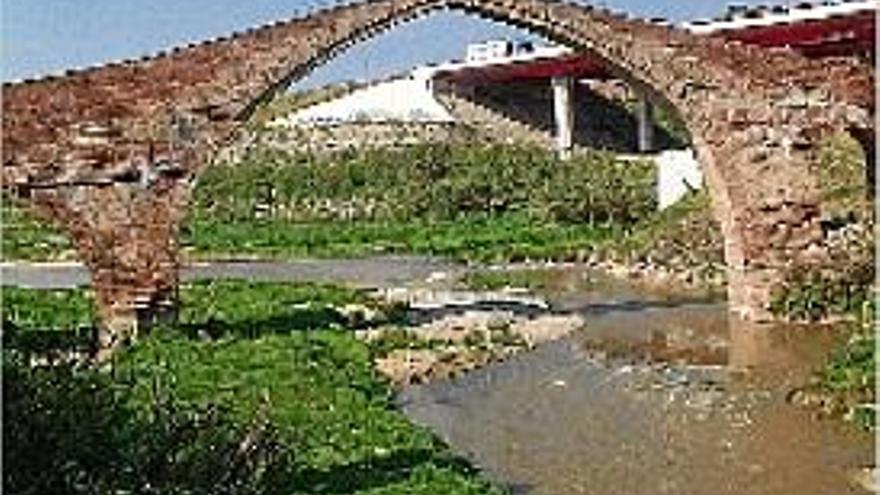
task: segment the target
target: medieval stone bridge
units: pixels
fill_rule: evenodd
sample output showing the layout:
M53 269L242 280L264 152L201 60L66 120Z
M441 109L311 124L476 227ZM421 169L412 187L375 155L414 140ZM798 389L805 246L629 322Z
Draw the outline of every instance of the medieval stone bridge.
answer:
M341 7L140 59L3 86L3 188L29 199L36 211L59 225L73 240L79 255L92 272L108 347L173 306L179 274L177 233L196 179L215 153L236 138L238 128L261 102L353 44L437 9L456 9L520 27L596 56L659 103L677 112L687 127L706 175L715 213L724 231L731 308L754 318L765 318L771 290L784 267L821 260L824 254L820 199L810 168L817 164L818 143L831 132L849 131L869 147L873 142L873 72L856 62L813 62L787 51L772 51L722 40L697 37L676 28L553 0L375 0Z

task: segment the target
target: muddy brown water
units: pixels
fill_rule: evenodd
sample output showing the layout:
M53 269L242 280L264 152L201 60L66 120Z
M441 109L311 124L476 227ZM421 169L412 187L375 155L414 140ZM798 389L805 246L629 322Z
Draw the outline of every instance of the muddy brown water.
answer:
M855 472L874 464L872 436L834 419L817 419L813 413L787 403L788 392L804 383L840 336L825 328L758 327L729 319L724 302L699 301L646 293L619 284L548 293L555 309L582 313L588 318L586 330L457 379L404 388L397 400L410 419L433 430L455 449L485 470L489 477L518 493L611 495L667 494L820 495L869 493L853 481Z

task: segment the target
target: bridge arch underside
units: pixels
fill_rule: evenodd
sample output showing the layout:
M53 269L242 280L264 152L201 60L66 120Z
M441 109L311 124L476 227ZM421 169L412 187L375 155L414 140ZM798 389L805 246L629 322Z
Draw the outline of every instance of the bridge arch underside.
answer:
M238 128L263 102L354 44L440 9L453 9L523 29L603 60L613 72L658 104L675 112L687 128L712 197L713 211L724 232L731 309L753 320L770 319L768 308L772 290L788 267L823 261L826 252L821 227L821 203L817 185L809 170L818 159L818 145L827 135L848 128L872 129L872 109L858 108L823 85L829 74L820 70L815 81L793 78L806 62L798 56L705 39L663 26L623 19L609 12L543 0L452 1L444 0L382 0L338 9L294 22L313 27L303 46L301 38L288 39L291 52L240 84L256 89L228 120L193 115L197 137L181 159L181 177L162 177L145 189L127 186L70 194L65 198L46 192L42 203L74 239L80 253L93 272L94 283L110 335L129 332L128 327L150 320L155 309L172 298L178 279L179 258L176 234L197 176L207 166L219 142L234 142ZM108 212L114 205L125 205L124 211ZM755 64L760 70L737 70Z
M294 69L288 76L268 90L255 104L268 100L277 92L306 77L317 68L334 59L353 46L376 37L403 24L443 10L457 11L529 32L601 60L612 77L623 81L652 103L679 120L684 125L703 171L712 200L713 213L722 228L725 241L725 258L729 273L729 299L732 310L749 319L762 320L773 318L767 311L772 291L783 269L804 262L820 262L822 258L821 210L817 185L802 164L815 158L815 144L843 128L865 144L865 137L874 133L839 124L818 121L819 128L812 128L814 142L798 143L802 150L796 152L785 136L772 136L774 130L765 128L777 124L791 126L793 119L768 114L792 113L801 104L776 106L774 101L761 101L767 106L745 107L751 99L732 99L729 91L719 91L718 100L714 101L710 88L701 88L698 81L693 88L676 86L674 78L651 78L655 69L633 70L642 61L613 58L624 53L597 49L598 41L578 31L574 23L559 23L542 16L530 17L528 7L517 9L516 2L507 2L513 10L498 6L506 3L456 1L421 1L415 7L372 22L318 51L317 55ZM779 186L765 201L755 189L762 189L767 182ZM755 121L745 114L759 108L764 118ZM619 16L609 12L600 14L606 22L614 22ZM663 27L642 25L655 32L670 33ZM673 45L678 42L674 35L664 40ZM755 167L741 166L740 161L755 163ZM694 61L712 64L712 60ZM806 129L789 130L795 133Z

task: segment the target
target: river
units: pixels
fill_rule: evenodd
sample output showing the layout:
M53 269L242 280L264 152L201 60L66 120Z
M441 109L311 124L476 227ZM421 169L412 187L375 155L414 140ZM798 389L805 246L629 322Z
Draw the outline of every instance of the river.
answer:
M586 316L586 328L568 337L459 378L403 388L397 402L412 420L433 430L460 453L485 470L491 479L510 487L513 492L548 495L730 494L747 495L819 495L868 493L853 480L874 464L872 437L836 420L821 420L786 401L792 390L804 384L840 336L822 327L755 326L729 318L724 302L657 297L616 283L616 287L547 294L554 311L574 311Z

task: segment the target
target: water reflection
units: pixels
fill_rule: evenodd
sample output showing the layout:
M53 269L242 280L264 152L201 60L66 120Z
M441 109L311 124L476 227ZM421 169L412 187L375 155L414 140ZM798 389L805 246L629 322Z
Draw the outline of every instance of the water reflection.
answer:
M727 328L730 344L729 366L736 371L749 372L756 375L765 374L796 378L804 378L820 365L830 349L844 337L832 327L823 325L761 324L750 322L737 318L730 318Z
M831 327L819 325L804 325L750 322L728 312L725 303L645 304L637 311L630 310L631 303L627 303L624 311L607 310L601 314L587 312L589 325L576 339L592 354L636 362L652 362L699 366L722 366L733 375L753 378L774 376L778 379L805 379L841 337Z
M583 332L454 381L412 387L401 392L400 403L411 418L430 427L501 482L532 487L537 494L689 494L804 495L863 493L852 481L852 473L874 462L871 437L832 421L820 421L786 402L788 392L805 381L838 336L826 328L752 324L730 316L723 303L671 302L646 296L637 310L638 295L595 291L585 294L567 294L554 300L553 307L586 314L588 325Z

